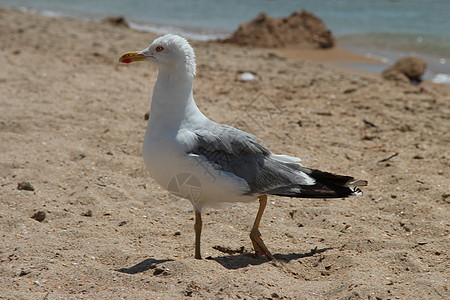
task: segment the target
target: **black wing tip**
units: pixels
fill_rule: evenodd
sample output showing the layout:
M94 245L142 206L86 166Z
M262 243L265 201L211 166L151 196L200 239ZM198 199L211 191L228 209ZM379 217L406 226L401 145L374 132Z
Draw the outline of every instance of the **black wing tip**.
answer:
M362 195L363 193L359 187L368 185L368 181L356 179L350 176L337 175L335 174L313 169L310 168L311 172L310 176L317 182L313 185L293 185L287 186L273 190L270 194L274 195L301 198L343 198Z

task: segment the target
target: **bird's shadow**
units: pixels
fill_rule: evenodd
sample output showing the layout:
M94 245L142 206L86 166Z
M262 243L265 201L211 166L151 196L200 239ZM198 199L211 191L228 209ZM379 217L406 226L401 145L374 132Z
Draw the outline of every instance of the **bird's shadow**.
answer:
M243 252L238 254L214 257L207 257L206 259L215 261L228 269L239 269L251 265L258 265L269 262L266 257L256 257L253 253ZM164 271L157 266L160 264L170 261L175 261L172 259L163 259L161 260L152 258L148 258L137 264L131 267L117 269L118 272L129 274L135 274L144 272L153 269L155 270L154 275L157 275ZM275 261L287 262L301 258L314 256L315 254L319 254L332 249L331 247L319 249L317 247L305 253L274 254Z
M171 259L165 259L161 260L150 258L149 258L131 267L127 268L121 268L116 270L116 271L128 274L135 274L144 272L151 269L156 269L158 264L164 263L168 261L174 261Z
M243 268L249 265L259 265L268 262L268 259L265 257L255 257L255 255L250 253L239 253L241 254L223 256L217 257L208 257L205 259L213 260L217 262L227 269L238 269ZM278 254L273 255L276 261L287 262L301 258L314 256L315 254L319 254L334 248L330 247L319 249L317 247L306 253L300 253Z

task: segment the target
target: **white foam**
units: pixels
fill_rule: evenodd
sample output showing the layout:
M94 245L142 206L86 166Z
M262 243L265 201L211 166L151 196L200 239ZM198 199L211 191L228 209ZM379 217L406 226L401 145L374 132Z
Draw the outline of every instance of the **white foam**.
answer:
M431 80L433 83L444 84L450 84L450 74L439 73L435 75Z

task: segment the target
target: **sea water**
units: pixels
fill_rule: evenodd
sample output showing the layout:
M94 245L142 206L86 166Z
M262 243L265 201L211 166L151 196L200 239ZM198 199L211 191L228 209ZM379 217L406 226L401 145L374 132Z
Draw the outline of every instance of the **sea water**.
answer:
M0 6L18 8L51 16L85 18L83 19L99 20L107 16L124 16L133 28L160 33L178 33L192 39L209 40L225 37L238 28L239 24L253 19L258 13L263 12L274 17L289 16L292 12L304 9L312 12L321 18L337 38L340 45L351 50L380 59L388 64L405 55L414 55L424 58L428 64L427 78L439 83L450 83L450 0L240 0L221 0L217 1L203 0L98 0L94 1L82 0L0 0Z

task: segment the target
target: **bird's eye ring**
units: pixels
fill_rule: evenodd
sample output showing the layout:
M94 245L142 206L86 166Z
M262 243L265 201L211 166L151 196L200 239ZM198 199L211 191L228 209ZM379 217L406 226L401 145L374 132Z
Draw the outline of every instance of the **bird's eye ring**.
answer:
M160 52L164 50L165 49L161 46L158 46L154 49L158 52Z

